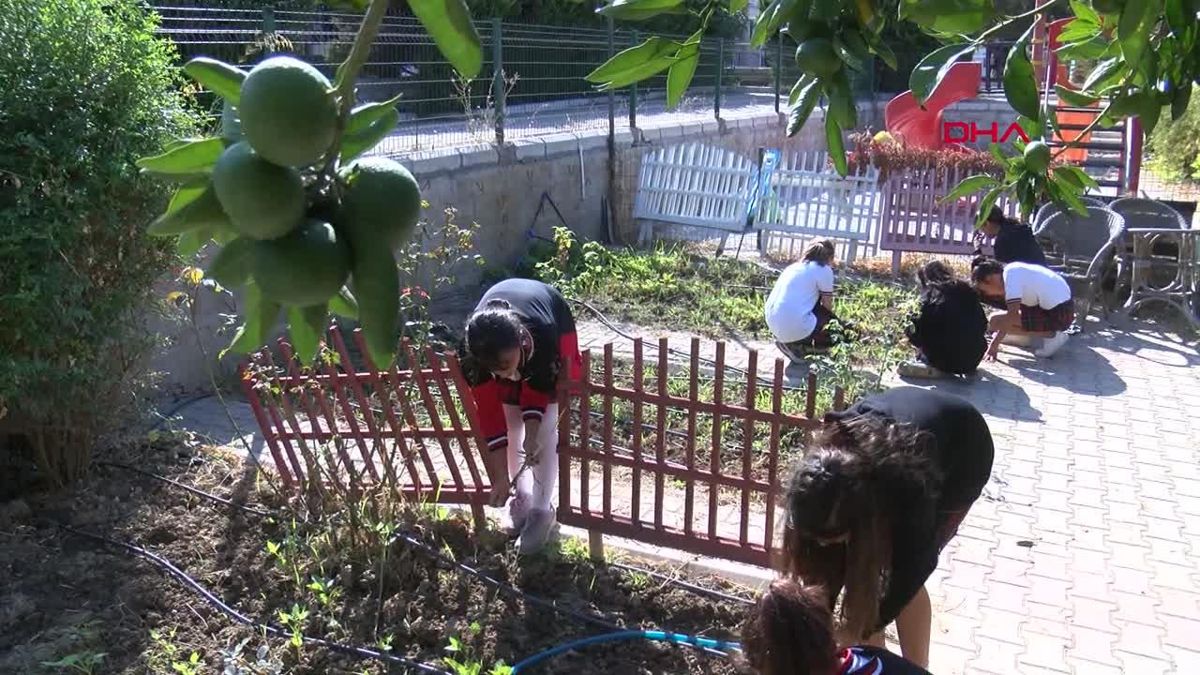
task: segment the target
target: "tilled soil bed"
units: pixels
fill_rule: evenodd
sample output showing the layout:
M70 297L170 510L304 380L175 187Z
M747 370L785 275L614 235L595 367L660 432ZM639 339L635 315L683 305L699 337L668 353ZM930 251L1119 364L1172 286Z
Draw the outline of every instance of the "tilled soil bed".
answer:
M404 657L450 673L488 673L497 661L512 663L565 642L622 628L652 628L734 641L748 608L744 602L701 595L659 578L588 561L585 547L569 539L542 555L520 559L502 532L475 533L468 518L433 505L390 515L388 499L361 500L357 509L322 509L283 498L239 460L177 438L163 437L102 457L280 515L265 516L218 503L152 477L100 462L87 480L67 492L29 496L0 507L0 673L54 672L49 662L94 663L96 673L350 673L417 672L401 665L343 655L321 645L303 644L239 624L159 566L62 526L142 547L165 558L235 610L253 619L315 637ZM749 673L735 661L690 648L640 641L594 646L560 655L523 673ZM552 602L558 610L492 587L453 564L461 563L521 592ZM714 578L687 581L743 598L749 593ZM444 659L483 664L481 671L455 670ZM430 546L442 559L398 538L405 533ZM446 651L453 637L458 651Z

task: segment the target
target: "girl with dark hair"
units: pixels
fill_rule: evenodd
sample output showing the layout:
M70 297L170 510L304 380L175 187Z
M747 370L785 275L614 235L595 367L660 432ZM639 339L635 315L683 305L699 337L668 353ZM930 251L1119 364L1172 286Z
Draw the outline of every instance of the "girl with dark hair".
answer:
M901 364L898 369L899 375L907 377L940 377L950 375L968 375L975 372L987 349L986 333L987 320L976 292L969 284L956 278L951 270L939 261L931 261L918 270L918 279L922 288L919 312L905 332L909 340L918 351L917 359Z
M791 360L798 361L806 350L814 349L821 350L830 348L839 337L843 337L851 329L842 323L842 335L832 335L830 323L838 319L832 310L833 303L834 275L831 265L834 258L834 247L832 241L824 240L811 245L806 251L801 261L788 266L776 281L765 303L765 320L776 340L777 347Z
M762 675L930 675L927 671L886 650L871 646L852 646L840 651L836 642L828 600L823 589L815 586L806 587L793 579L780 579L773 582L759 600L743 628L743 654L748 664Z
M843 594L837 617L843 645L867 641L883 647L882 630L895 620L904 658L922 667L927 667L932 614L924 584L937 565L939 553L951 538L990 477L994 449L990 431L982 415L967 401L948 394L911 387L900 387L866 398L842 413L830 413L794 472L787 493L788 522L785 528L782 567L787 575L824 588L831 605Z
M574 320L565 299L552 287L534 280L512 279L495 284L484 296L467 322L464 364L479 414L479 423L488 445L486 464L493 485L492 506L508 505L513 529L519 533L519 549L523 554L539 550L550 537L556 520L551 505L558 469L558 408L555 395L561 378L577 379L582 371ZM507 499L515 479L515 497Z
M1047 262L1044 252L1030 227L1006 216L1000 208L993 205L977 234L993 237L990 256L1004 263L1017 262L1046 266ZM988 253L980 243L976 250L976 254L981 255Z
M1074 304L1070 287L1064 278L1056 272L1043 266L1017 262L1005 264L990 259L978 259L973 262L972 281L981 296L1003 301L1007 311L995 314L989 320L989 328L994 334L985 356L989 360L995 360L1002 342L1008 334L1044 338L1042 346L1034 352L1039 357L1052 357L1068 340L1068 331L1075 319Z

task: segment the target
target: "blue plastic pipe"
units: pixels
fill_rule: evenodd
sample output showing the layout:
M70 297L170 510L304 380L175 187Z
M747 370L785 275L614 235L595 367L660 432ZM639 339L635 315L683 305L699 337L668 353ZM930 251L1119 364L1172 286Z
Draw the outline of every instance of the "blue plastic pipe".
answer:
M565 643L527 658L515 664L512 668L512 675L518 675L531 666L566 652L601 643L640 639L690 645L723 652L732 650L741 651L741 645L737 643L676 633L660 631L630 630L597 635Z

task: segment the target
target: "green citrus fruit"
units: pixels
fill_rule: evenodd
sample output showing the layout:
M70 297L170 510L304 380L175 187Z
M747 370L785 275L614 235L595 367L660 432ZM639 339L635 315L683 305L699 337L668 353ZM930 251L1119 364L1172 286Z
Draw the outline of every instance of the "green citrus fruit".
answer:
M1044 141L1032 141L1026 147L1024 154L1024 159L1026 167L1032 172L1041 174L1046 172L1050 164L1051 158L1051 154L1049 146Z
M272 164L261 157L244 141L232 145L223 152L214 168L212 178L217 197L238 232L253 239L272 239L285 235L297 226L304 217L306 202L302 178L297 170Z
M283 166L304 167L318 162L330 148L335 138L338 116L336 100L327 78L311 65L290 56L276 56L263 61L253 68L242 85L238 107L244 135L256 152L269 161Z
M818 78L826 78L831 76L841 69L842 62L835 51L831 41L822 37L813 37L804 41L798 46L795 56L796 62L800 69L804 72Z
M288 235L277 239L254 242L252 276L265 297L285 305L303 307L325 303L340 291L349 276L351 261L349 247L338 236L332 225L322 220L309 218Z
M390 249L408 240L420 216L421 197L417 181L407 169L397 162L383 157L370 157L354 161L339 172L346 187L338 213L337 224L350 239L352 247L358 242L365 242L359 246L373 245L369 242L381 242Z

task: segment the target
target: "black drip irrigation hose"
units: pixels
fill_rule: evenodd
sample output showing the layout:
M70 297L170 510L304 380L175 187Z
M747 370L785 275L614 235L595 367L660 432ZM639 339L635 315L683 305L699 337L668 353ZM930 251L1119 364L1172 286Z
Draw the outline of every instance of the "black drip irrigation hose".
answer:
M593 314L597 319L610 330L629 341L637 341L639 338L626 332L609 319L598 309L586 302L573 298L565 298L570 302L583 307ZM691 358L691 353L667 346L668 353L687 359ZM749 376L749 371L729 364L721 364L725 370ZM718 365L716 361L699 355L696 360L711 366L715 369ZM803 388L784 384L781 388L785 391L801 392L807 390ZM755 374L756 379L761 383L773 385L773 379ZM658 344L643 340L643 345L657 352Z
M291 638L293 633L280 627L266 623L257 622L228 605L199 582L165 558L139 546L58 524L59 528L71 534L102 543L150 561L201 596L211 605L238 623L256 628L276 637ZM451 672L402 657L365 648L302 635L303 644L322 647L336 653L363 659L372 659L410 668L420 672L441 675L454 675Z
M495 578L471 566L456 560L409 533L397 533L393 539L419 551L439 562L457 569L499 592L585 623L610 630L623 630L623 627L599 616L559 606L553 601L530 594ZM58 525L64 530L118 547L155 562L239 622L248 625L260 625L288 638L291 633L263 624L257 624L226 605L197 581L172 564L168 560L141 547L73 529L64 525ZM126 470L185 489L190 493L217 503L264 517L283 517L279 513L257 508L229 500L160 475L120 463L101 462L105 466ZM611 567L664 580L692 593L744 604L753 604L748 600L696 585L653 571L619 563L609 563ZM324 646L340 653L384 660L402 659L394 663L408 663L405 659L363 648L334 643L318 638L306 638L306 643ZM728 658L727 652L701 647L702 652ZM426 672L439 673L448 672L422 665Z
M176 403L168 412L159 414L159 419L150 427L149 431L153 431L159 428L175 415L185 408L200 401L217 396L214 392L190 397Z

